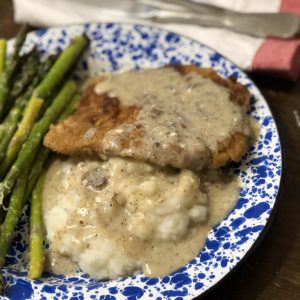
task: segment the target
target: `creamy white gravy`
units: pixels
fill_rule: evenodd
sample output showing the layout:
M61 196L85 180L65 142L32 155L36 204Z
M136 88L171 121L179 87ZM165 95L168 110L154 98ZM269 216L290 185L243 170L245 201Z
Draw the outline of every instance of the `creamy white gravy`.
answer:
M198 74L192 73L183 76L173 68L163 68L129 72L113 75L108 75L106 80L96 85L95 90L98 94L107 93L111 96L117 96L123 105L134 105L142 108L133 124L126 124L109 131L102 142L103 151L109 155L113 154L124 157L131 157L139 160L151 162L161 166L170 165L179 168L201 169L209 160L212 152L217 150L218 144L236 132L240 132L249 135L249 126L244 109L230 100L230 90L215 83L210 79L204 78ZM127 148L123 147L122 142L136 127L143 133L138 144L132 144Z
M212 171L201 175L188 170L179 171L162 169L148 164L130 161L118 158L111 159L107 162L57 158L51 162L47 173L44 188L43 207L47 236L51 243L47 267L55 273L70 274L74 273L78 265L93 277L99 278L123 276L141 270L148 276L153 277L165 275L184 265L197 255L203 246L211 228L225 217L235 204L239 191L239 178L217 171ZM105 264L110 265L112 270L106 270ZM117 257L122 252L123 256Z

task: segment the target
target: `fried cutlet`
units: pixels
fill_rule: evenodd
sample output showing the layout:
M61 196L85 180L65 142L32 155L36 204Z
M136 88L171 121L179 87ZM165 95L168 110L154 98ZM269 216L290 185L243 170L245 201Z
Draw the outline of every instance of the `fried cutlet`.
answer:
M239 161L247 150L249 141L250 133L246 112L249 101L249 93L247 89L232 78L224 79L217 74L213 69L199 68L192 65L181 65L179 66L169 66L144 73L132 72L114 76L102 76L95 79L84 91L75 113L69 118L51 126L44 140L44 145L56 152L68 155L94 155L104 158L112 156L130 157L137 160L149 162L161 166L172 166L178 168L201 169L205 167L216 168L225 164L230 161ZM110 85L115 84L115 89L105 88L107 81ZM148 81L147 76L151 76L152 71L154 78ZM169 76L168 80L163 82L164 75ZM187 90L182 91L183 87ZM189 91L191 96L189 100Z

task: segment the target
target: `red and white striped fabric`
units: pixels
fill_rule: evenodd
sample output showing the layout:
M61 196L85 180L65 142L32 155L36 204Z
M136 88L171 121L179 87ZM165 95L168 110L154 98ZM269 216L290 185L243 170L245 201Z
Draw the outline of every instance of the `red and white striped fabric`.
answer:
M270 38L264 39L252 37L217 28L207 28L198 26L175 24L160 25L160 26L185 35L202 42L215 49L243 69L264 72L283 77L289 79L296 80L300 73L300 38L287 40ZM101 7L101 3L109 1L110 5L115 1L117 8L119 0L87 0L82 1L62 0L14 0L16 22L27 22L33 25L40 26L49 26L79 23L91 21L115 21L138 22L137 20L108 16ZM198 2L211 4L242 12L292 12L300 15L300 0L194 0Z
M268 38L263 41L257 50L252 60L252 64L251 66L253 70L263 70L275 73L280 76L286 77L294 80L298 78L300 71L300 38L288 40L276 39L272 38ZM291 12L295 13L300 16L300 0L282 0L280 2L279 11L286 12Z

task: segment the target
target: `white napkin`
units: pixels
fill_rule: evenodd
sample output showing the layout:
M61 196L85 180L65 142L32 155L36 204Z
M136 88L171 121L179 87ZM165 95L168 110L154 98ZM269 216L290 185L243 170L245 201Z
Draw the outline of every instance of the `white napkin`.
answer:
M291 44L286 41L282 41L277 45L275 40L275 50L274 47L274 39L267 39L257 38L229 31L224 29L203 27L191 25L173 24L159 24L155 23L155 25L189 37L204 43L217 51L245 70L261 70L270 72L290 78L295 79L300 71L300 66L296 67L292 64L295 60L295 55L300 54L297 50L300 46L299 40ZM105 1L113 7L124 5L125 1L111 0L14 0L15 16L15 22L27 22L36 26L49 26L71 24L87 22L121 21L148 24L152 22L143 22L122 17L109 16L101 6ZM292 11L299 9L298 13L300 14L300 0L198 0L198 2L211 4L242 12L277 12L281 10ZM281 59L276 56L276 47L282 48L286 46L288 49Z

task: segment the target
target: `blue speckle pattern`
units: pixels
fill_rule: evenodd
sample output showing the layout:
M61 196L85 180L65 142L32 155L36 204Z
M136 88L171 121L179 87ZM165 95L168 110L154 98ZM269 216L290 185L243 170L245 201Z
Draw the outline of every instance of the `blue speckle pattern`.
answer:
M159 278L147 278L140 274L136 274L130 277L109 281L97 281L80 272L71 277L44 273L43 281L27 279L28 220L26 208L18 225L16 236L8 254L7 264L2 273L7 283L6 292L9 299L21 300L26 299L131 299L191 299L201 294L219 281L245 256L264 228L274 205L278 193L281 175L281 146L274 120L265 100L249 78L241 71L217 53L199 43L173 33L152 27L135 25L106 23L107 24L87 24L41 30L31 33L27 38L25 51L36 44L45 57L66 46L73 37L84 32L91 40L90 48L78 65L76 77L82 79L104 72L133 69L154 68L172 63L193 64L204 67L212 67L223 77L233 76L241 83L247 86L251 94L249 114L257 120L261 126L260 136L240 163L233 163L231 169L240 176L242 184L239 198L235 207L227 217L210 231L206 244L198 256L189 263L170 275Z

